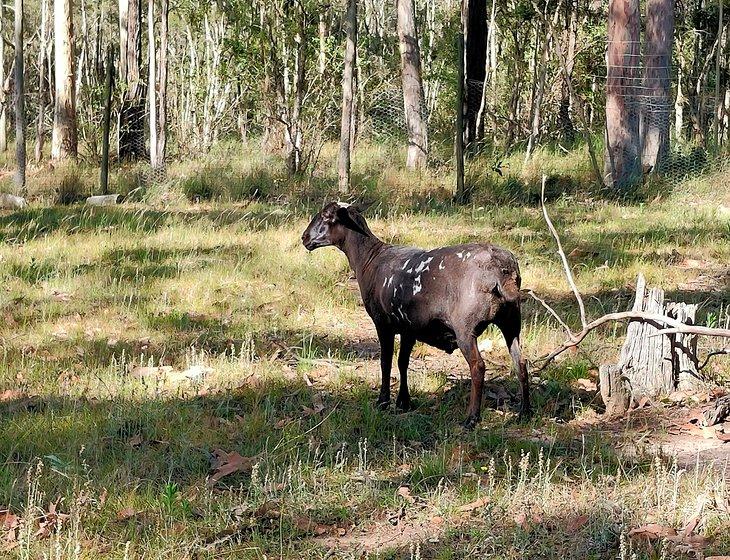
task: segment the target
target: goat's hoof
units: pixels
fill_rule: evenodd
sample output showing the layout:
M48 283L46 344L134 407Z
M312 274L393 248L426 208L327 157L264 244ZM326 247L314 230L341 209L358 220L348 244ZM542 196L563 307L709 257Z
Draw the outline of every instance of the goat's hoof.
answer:
M468 431L470 431L474 430L479 423L479 421L480 421L478 417L471 417L471 416L467 418L467 419L463 424L464 429Z
M380 410L385 411L383 410L387 410L390 404L390 399L383 399L379 398L376 403L376 407Z
M398 397L396 401L396 408L404 412L409 412L412 408L410 397L404 398Z

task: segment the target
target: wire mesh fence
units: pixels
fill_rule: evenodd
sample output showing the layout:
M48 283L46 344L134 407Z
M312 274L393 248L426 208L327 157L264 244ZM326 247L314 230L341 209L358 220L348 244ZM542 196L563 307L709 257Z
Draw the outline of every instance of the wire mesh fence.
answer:
M470 79L465 80L463 107L466 153L465 180L468 187L476 188L489 172L495 177L535 175L535 152L546 149L565 159L560 166L562 172L570 173L573 163L577 175L590 167L593 180L610 187L622 172L616 165L628 167L637 184L656 176L669 183L679 183L689 178L727 168L730 157L730 78L725 60L715 66L715 56L696 73L687 73L678 62L681 45L676 44L670 63L658 63L639 48L627 64L606 68L606 60L591 67L591 72L572 76L573 80L583 85L579 93L567 88L557 66L541 82L536 70L533 88L505 89L510 77L502 74L485 81ZM406 147L408 135L403 109L403 95L396 77L368 99L360 124L360 137ZM439 92L430 103L442 112L454 107L449 119L440 119L427 115L431 160L443 161L443 154L447 154L447 165L454 167L453 156L456 114L455 84L424 84L424 89ZM610 45L605 41L595 41L595 51L605 51Z

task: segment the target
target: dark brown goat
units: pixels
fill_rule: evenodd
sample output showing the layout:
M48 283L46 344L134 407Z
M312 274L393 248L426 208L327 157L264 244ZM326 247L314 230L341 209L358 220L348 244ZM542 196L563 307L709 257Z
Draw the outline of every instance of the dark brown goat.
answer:
M471 376L471 391L466 426L472 428L479 422L485 370L485 365L478 348L477 339L489 324L495 324L503 333L519 378L522 398L521 415L528 415L530 410L527 368L520 349L520 275L517 261L511 252L490 244L468 244L428 250L386 244L377 238L369 229L360 211L354 206L341 203L329 203L314 217L302 236L303 245L309 250L332 245L343 251L356 275L365 307L375 325L381 348L382 381L378 403L382 407L387 407L390 400L390 381L395 335L399 333L401 344L397 362L400 374L400 386L395 406L405 410L411 408L407 380L407 371L411 352L417 340L451 353L458 347L469 364Z

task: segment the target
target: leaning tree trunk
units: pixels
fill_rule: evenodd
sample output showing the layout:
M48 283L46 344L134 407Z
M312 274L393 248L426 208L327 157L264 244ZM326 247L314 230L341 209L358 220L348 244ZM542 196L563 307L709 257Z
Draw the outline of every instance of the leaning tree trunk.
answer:
M609 415L619 414L627 410L630 400L637 401L643 397L654 398L679 390L696 388L699 383L696 335L677 333L659 334L663 326L658 327L647 322L631 321L628 327L618 364L602 365L599 370L602 396ZM694 323L697 306L680 303L664 303L664 291L659 288L647 288L644 276L640 275L637 281L636 294L633 311L665 315L688 324Z
M357 28L357 0L348 0L347 19L347 35L345 47L343 76L342 83L342 103L340 145L338 164L338 181L340 193L347 193L350 185L350 160L352 147L351 142L352 138L354 98L354 70L356 62Z
M643 94L649 96L643 106L642 132L643 142L642 163L645 169L650 168L656 171L660 170L669 153L670 111L670 69L671 65L674 25L674 0L647 0L644 66L644 83Z
M401 58L401 71L405 118L408 137L408 152L406 165L408 169L415 169L425 167L427 161L428 147L428 139L427 126L424 113L424 104L421 71L420 55L413 0L396 0L397 8L397 25Z
M119 114L119 160L134 160L144 158L146 154L145 143L145 89L141 79L142 41L142 25L141 0L119 0L120 46L120 71L119 76L124 88L124 93Z
M637 70L640 60L640 21L638 0L610 0L608 16L607 76L606 93L606 149L604 167L605 183L619 191L625 190L635 184L641 178L641 164L639 140L639 114L635 92L635 82L639 74Z
M73 11L72 0L54 0L55 90L54 122L53 128L51 154L52 160L59 160L77 157L77 133L75 83L73 47Z
M25 196L26 176L26 122L24 98L25 97L24 78L24 0L15 0L14 35L15 61L15 110L16 132L16 159L17 169L15 177L16 188L21 196Z

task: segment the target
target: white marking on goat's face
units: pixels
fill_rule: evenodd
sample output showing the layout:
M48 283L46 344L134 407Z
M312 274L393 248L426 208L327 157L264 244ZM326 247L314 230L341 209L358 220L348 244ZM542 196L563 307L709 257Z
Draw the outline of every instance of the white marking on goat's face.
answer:
M341 202L339 201L338 200L337 205L342 208L346 208L352 205L349 203Z
M438 268L440 269L438 270L445 270L444 259L442 258Z
M417 294L421 291L422 291L421 276L417 276L414 281L413 289L413 293L414 297Z
M404 264L402 268L402 270L405 270L408 265L410 261L410 259L407 259Z

